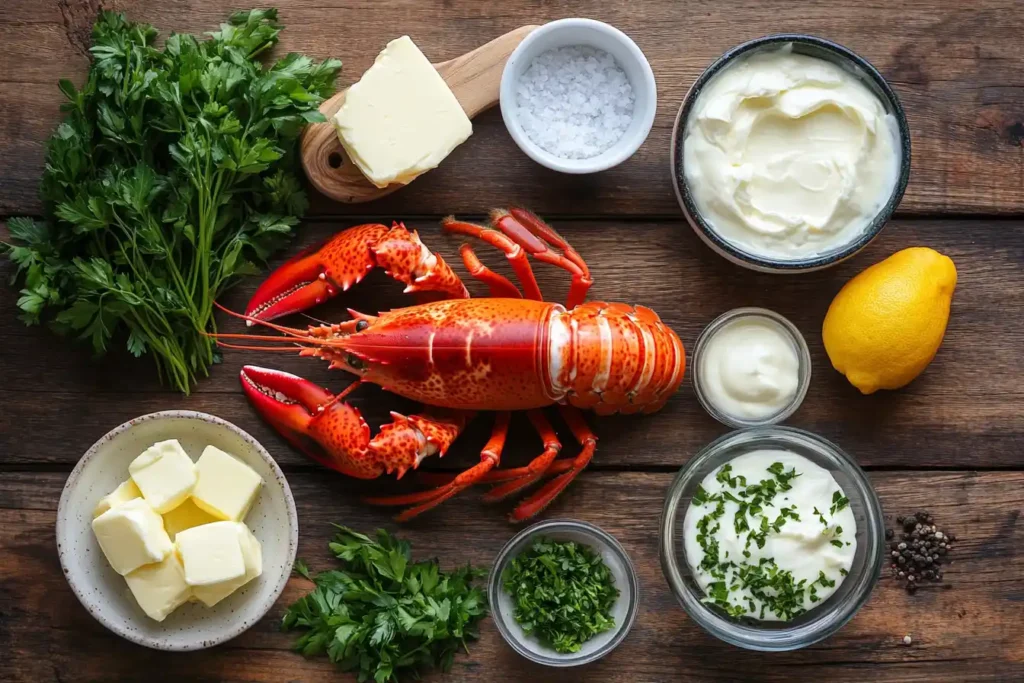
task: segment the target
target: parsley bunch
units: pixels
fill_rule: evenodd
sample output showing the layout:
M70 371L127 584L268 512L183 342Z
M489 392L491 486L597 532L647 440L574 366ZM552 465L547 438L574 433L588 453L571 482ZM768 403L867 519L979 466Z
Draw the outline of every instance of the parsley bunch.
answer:
M216 348L206 333L213 330L212 303L239 275L258 273L257 265L286 242L308 203L297 176L297 137L306 123L324 120L316 108L333 92L340 61L319 62L291 53L267 69L255 58L276 44L280 30L275 9L238 12L204 41L185 34L169 36L162 49L155 46L158 31L148 24L128 22L122 14L102 12L93 28L92 65L80 91L68 80L60 81L66 117L48 142L41 191L45 221L14 217L7 224L15 244L0 244L17 267L15 278L23 287L18 305L27 324L46 322L58 333L89 340L99 355L117 334L135 356L152 352L162 379L186 394L197 377L207 374Z
M578 652L584 642L615 626L611 611L619 595L610 570L599 555L587 546L571 542L560 542L541 538L511 561L502 577L504 589L513 599L515 606L514 617L526 633L537 635L541 642L560 653Z
M441 572L435 559L412 564L410 543L396 539L381 528L375 540L346 527L335 525L339 532L328 546L342 563L342 569L322 572L313 577L302 562L296 563L296 571L316 584L315 589L290 607L283 620L283 630L308 629L295 644L295 649L308 656L326 653L343 671L358 671L358 681L396 682L403 673L415 677L423 668L436 667L449 671L459 646L466 648L466 640L478 638L477 624L487 613L486 599L482 590L472 585L473 580L485 575L486 571L468 566L449 572Z

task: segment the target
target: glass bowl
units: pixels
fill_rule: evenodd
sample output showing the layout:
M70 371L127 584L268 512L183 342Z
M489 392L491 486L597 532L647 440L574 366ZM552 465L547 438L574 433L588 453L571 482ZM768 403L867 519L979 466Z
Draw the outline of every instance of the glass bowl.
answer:
M787 651L802 648L829 637L847 623L868 600L880 574L885 552L884 529L881 506L867 476L850 457L833 444L809 432L788 427L768 426L732 432L707 445L680 470L668 489L660 527L660 558L663 571L671 589L689 616L706 631L723 641L742 648L761 651ZM711 471L738 456L759 449L786 450L805 457L830 472L845 493L857 522L857 549L848 575L835 593L818 605L788 622L774 622L730 617L718 607L702 602L705 595L690 570L683 541L683 520L695 489Z
M691 226L700 238L717 253L735 264L757 271L784 274L814 271L834 265L854 255L868 245L881 231L892 216L903 196L909 180L911 164L911 135L904 111L896 93L876 68L867 60L846 47L825 39L805 34L774 34L754 39L732 48L712 63L697 79L685 97L675 120L670 151L672 179L678 202ZM705 87L720 73L738 60L762 50L776 50L790 44L794 53L807 55L833 63L856 76L884 105L887 112L893 116L898 130L897 148L900 154L900 166L891 194L862 232L847 242L824 252L788 259L754 253L721 236L699 210L683 168L684 146L690 115Z
M585 664L598 660L613 650L626 638L636 619L639 601L639 585L635 569L625 550L612 536L595 525L580 521L555 519L534 524L515 535L500 551L489 576L488 597L494 621L503 638L520 655L534 662L553 667L571 667ZM503 588L502 575L510 562L530 545L539 535L558 541L573 541L590 547L598 553L611 571L620 594L612 612L616 626L591 638L575 653L562 654L544 646L533 636L526 634L514 618L514 604L512 598Z
M731 310L721 315L706 326L699 336L694 347L690 371L695 392L699 402L710 415L727 426L738 428L761 426L779 423L787 419L799 408L807 393L811 376L811 356L805 340L798 328L785 317L768 309L753 307L745 307ZM715 405L709 396L702 370L703 355L713 337L727 325L743 318L762 319L778 327L790 340L797 354L799 379L797 390L790 403L775 413L759 419L747 419L726 413Z

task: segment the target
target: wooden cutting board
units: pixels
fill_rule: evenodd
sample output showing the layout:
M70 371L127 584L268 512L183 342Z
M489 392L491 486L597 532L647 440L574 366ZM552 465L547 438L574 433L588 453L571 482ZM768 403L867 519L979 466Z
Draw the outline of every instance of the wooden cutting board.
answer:
M347 157L332 123L311 124L304 132L301 142L302 165L309 180L320 192L340 202L357 203L371 201L400 189L404 184L395 183L380 189L366 179L355 164ZM470 120L498 103L500 81L504 67L511 53L537 25L527 25L509 32L462 56L434 65L454 94ZM330 120L342 106L347 90L343 90L324 102L319 110Z

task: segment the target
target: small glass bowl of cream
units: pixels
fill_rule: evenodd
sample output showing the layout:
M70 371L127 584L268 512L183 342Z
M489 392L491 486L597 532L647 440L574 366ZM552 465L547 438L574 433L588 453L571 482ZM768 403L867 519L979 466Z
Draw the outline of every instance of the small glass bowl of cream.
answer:
M689 616L710 634L733 645L752 650L785 651L805 647L829 637L847 623L868 600L880 574L885 553L884 526L881 507L868 478L851 457L829 441L805 431L781 426L767 426L731 432L706 446L681 469L667 492L660 528L660 561L669 586ZM705 562L707 547L718 553L718 562ZM721 502L721 518L704 521ZM740 503L745 503L742 526L737 522ZM768 608L761 612L764 601L757 595L768 596Z
M691 364L692 382L699 402L711 416L726 425L737 428L774 424L784 421L800 407L809 386L811 374L811 358L806 342L798 329L788 319L768 309L745 307L728 311L711 322L699 336L695 345Z

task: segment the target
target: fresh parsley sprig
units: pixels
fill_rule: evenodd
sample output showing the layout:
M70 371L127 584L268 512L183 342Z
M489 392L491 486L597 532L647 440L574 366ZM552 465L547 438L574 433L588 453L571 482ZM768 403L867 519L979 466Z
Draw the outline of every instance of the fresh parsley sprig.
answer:
M215 359L212 307L214 299L241 275L257 273L259 264L286 242L308 203L298 178L297 138L306 123L324 120L317 107L332 92L341 64L336 59L319 62L291 53L266 69L256 58L276 44L281 29L274 9L237 12L205 41L187 34L172 34L159 49L155 27L129 21L121 14L103 11L93 27L92 65L81 89L61 79L65 118L48 142L40 192L46 219L12 218L7 224L13 242L0 246L17 268L14 279L22 288L18 304L27 325L46 323L57 333L90 341L97 354L104 353L116 335L136 357L151 352L162 378L185 394Z
M404 675L416 678L420 671L433 667L450 670L457 649L467 649L466 642L478 638L477 624L488 613L485 595L472 581L485 575L487 571L467 566L443 573L435 559L412 563L410 544L379 529L375 540L344 526L335 525L338 532L329 546L341 564L340 568L312 575L303 562L296 562L295 571L315 583L315 589L288 608L282 623L283 630L305 629L294 648L307 656L325 654L344 671L357 671L359 681L394 682Z

